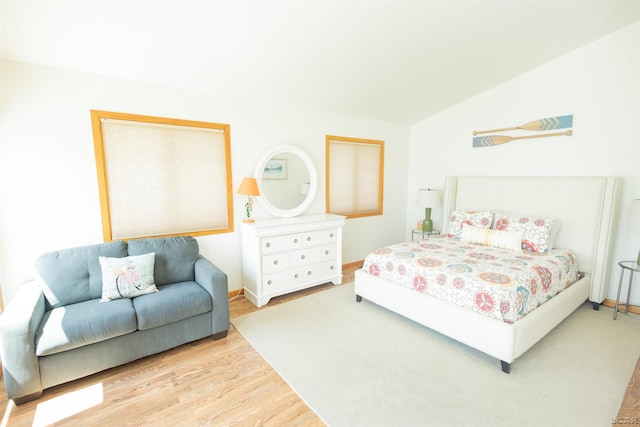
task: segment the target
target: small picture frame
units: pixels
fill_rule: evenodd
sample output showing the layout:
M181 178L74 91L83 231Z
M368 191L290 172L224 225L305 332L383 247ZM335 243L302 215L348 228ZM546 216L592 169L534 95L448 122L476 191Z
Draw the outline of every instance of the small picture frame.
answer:
M287 162L287 158L271 158L266 164L263 173L263 179L286 180L288 171Z

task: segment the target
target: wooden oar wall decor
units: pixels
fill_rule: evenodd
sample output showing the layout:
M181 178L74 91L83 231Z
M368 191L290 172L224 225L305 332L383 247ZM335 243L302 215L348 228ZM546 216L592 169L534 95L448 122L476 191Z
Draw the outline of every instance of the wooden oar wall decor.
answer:
M573 115L567 115L541 119L526 123L519 126L480 131L473 131L473 135L514 130L539 131L546 131L550 130L572 128ZM473 138L473 147L488 147L503 144L515 140L521 139L536 138L558 136L571 136L573 131L569 130L564 132L549 133L545 133L521 136L492 135Z

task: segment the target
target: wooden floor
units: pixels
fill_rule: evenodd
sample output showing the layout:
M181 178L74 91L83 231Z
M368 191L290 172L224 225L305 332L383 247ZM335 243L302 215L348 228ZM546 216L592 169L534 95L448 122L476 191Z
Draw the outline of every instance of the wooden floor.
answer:
M632 425L636 425L640 426L640 360L639 358L634 372L631 378L621 406L616 418L612 424L613 426Z
M228 337L217 341L207 338L72 382L45 390L41 399L18 406L7 400L4 384L0 385L0 405L5 409L1 426L99 426L103 425L160 426L324 426L316 415L237 331L232 325ZM231 318L259 310L240 295L230 302ZM329 284L272 299L266 307L278 304L331 288ZM353 281L353 270L344 270L344 284Z
M0 406L5 409L0 426L124 426L271 426L324 426L317 416L232 326L226 339L215 341L207 338L69 383L45 390L41 399L18 406L7 400L4 385L0 383ZM640 424L640 359L616 419L611 422L615 425ZM230 302L231 318L259 310L243 297L239 296ZM323 285L274 299L269 302L268 307L328 289L334 285ZM355 269L344 270L344 283L352 282Z

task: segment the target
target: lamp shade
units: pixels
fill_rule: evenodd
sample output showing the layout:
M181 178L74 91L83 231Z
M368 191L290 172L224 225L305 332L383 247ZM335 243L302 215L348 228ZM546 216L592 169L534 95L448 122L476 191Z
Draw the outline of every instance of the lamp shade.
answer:
M428 189L419 189L418 192L416 204L417 206L427 208L439 208L441 205L440 195L440 191L436 190Z
M640 226L640 199L633 199L631 205L629 212L628 223L629 225L634 226Z
M256 178L245 177L242 182L237 192L239 194L253 196L260 196L259 190L257 184Z

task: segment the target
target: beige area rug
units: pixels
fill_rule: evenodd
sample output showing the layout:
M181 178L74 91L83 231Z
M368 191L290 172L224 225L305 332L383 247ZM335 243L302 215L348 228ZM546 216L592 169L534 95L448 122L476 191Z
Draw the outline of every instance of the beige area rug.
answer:
M613 310L604 307L595 312L587 302L531 349L513 363L511 375L503 374L498 361L367 301L356 303L352 283L232 319L233 325L290 385L328 426L609 426L617 413L640 352L640 321L619 314L617 322L612 320Z

